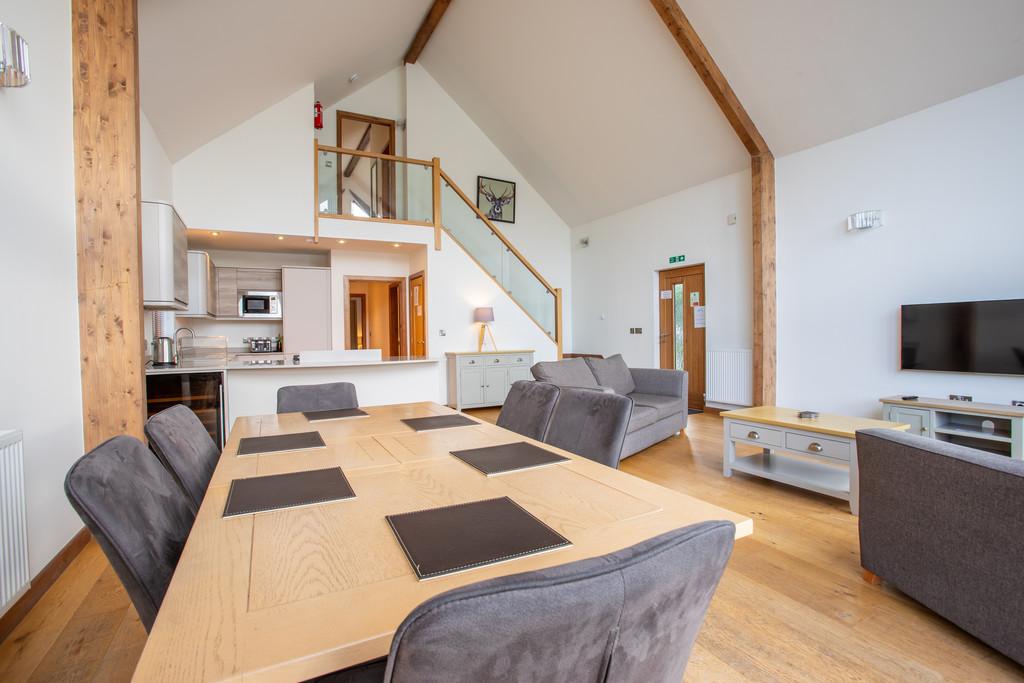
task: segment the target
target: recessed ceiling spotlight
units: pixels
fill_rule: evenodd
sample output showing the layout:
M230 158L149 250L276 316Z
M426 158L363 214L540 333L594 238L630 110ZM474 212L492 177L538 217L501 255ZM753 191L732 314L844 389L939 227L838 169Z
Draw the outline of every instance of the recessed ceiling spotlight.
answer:
M276 240L283 240L286 238L282 235L278 235L276 238L278 239Z
M359 80L360 76L358 73L354 73L350 75L348 79L349 83L353 83Z
M345 240L344 239L340 239L336 241L340 244L345 244Z
M393 243L393 247L397 248L401 246L400 243Z
M219 236L220 233L217 231L213 231L212 233L211 231L211 236L215 237Z

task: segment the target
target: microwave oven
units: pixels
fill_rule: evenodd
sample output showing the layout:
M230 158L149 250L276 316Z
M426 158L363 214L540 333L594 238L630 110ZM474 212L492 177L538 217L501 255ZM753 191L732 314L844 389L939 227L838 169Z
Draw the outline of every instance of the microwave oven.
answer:
M282 319L282 297L281 292L261 291L248 291L239 293L239 317L247 318Z

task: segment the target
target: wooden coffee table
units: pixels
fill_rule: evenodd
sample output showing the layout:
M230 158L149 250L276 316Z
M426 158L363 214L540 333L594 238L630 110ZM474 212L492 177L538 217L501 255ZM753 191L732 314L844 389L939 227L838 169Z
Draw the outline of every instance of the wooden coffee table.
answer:
M724 412L724 446L723 475L729 478L735 470L850 501L851 513L857 515L858 497L857 456L855 434L857 430L876 428L907 430L910 425L894 422L821 413L816 419L797 418L798 410L771 406L764 406ZM737 458L736 444L745 444L761 447L761 453Z

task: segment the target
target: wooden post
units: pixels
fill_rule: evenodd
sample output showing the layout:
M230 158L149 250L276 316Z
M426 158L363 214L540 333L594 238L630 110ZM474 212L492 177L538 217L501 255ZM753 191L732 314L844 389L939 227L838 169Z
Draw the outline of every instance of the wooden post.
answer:
M776 340L776 285L775 184L774 159L769 151L752 157L751 162L752 201L753 265L753 401L755 405L774 405L776 398L776 375L777 363Z
M143 437L142 427L145 419L144 342L142 319L141 234L137 13L135 0L72 0L72 31L75 169L80 345L85 448L89 449L120 433Z
M320 212L319 205L319 153L318 140L314 137L313 143L314 157L314 198L313 237L314 244L319 242L319 216ZM340 213L340 206L337 211Z
M555 337L557 353L557 359L562 360L564 349L563 346L563 314L562 305L563 307L562 291L561 287L554 290L555 296Z
M442 237L441 232L442 228L441 207L441 172L440 159L437 157L432 157L432 185L433 219L435 243L435 250L441 250L442 246Z

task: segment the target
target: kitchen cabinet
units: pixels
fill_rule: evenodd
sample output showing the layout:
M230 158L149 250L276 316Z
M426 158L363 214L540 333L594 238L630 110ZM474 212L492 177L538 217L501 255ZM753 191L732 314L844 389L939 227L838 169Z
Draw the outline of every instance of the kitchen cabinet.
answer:
M448 397L448 405L457 409L493 406L499 406L503 404L513 383L520 380L532 380L531 368L534 353L531 349L521 351L469 352L447 353L448 369L447 373Z
M188 306L185 311L179 313L180 316L201 317L212 317L216 315L217 301L212 261L206 252L189 250L188 255Z
M282 269L282 298L284 353L327 350L332 349L331 324L331 268L287 267Z
M189 302L188 260L187 238L185 225L171 205L163 202L141 201L142 231L143 303L144 308L156 310L186 310Z
M270 291L274 292L282 290L282 274L280 269L244 268L237 268L237 289L240 291Z
M216 307L215 316L221 318L239 318L238 301L237 268L229 267L215 267L216 293Z

